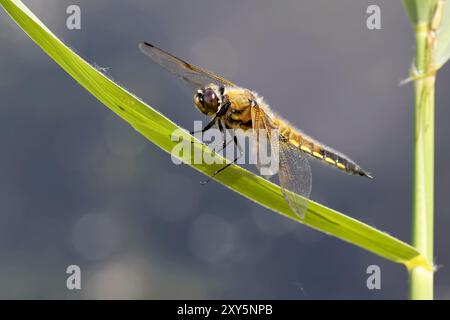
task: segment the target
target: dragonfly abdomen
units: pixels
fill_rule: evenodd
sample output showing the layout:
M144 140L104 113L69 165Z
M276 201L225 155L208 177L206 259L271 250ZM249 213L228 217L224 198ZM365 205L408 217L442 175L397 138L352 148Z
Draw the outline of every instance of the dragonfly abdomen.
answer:
M281 135L285 139L292 145L299 149L310 156L326 164L350 174L364 176L369 178L373 178L370 174L364 170L353 161L348 158L325 146L298 132L289 126L283 124L278 119L274 122L279 125L278 127Z

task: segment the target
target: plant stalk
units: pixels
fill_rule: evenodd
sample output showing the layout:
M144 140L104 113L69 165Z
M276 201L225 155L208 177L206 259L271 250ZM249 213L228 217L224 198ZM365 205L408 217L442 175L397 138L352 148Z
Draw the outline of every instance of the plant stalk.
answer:
M434 217L434 125L435 112L434 110L435 86L434 51L435 44L433 31L428 24L416 26L415 36L416 46L415 66L417 73L426 76L416 78L414 85L414 154L413 177L413 221L412 238L413 246L426 257L429 262L433 264L433 245L434 235L433 231ZM421 267L416 267L409 270L410 298L414 300L433 299L433 271L427 270Z

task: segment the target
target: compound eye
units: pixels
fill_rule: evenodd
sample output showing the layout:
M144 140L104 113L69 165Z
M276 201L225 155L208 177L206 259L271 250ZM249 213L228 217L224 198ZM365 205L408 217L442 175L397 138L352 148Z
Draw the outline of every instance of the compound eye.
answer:
M204 103L209 105L214 106L217 102L217 97L213 89L209 88L205 90L203 96Z

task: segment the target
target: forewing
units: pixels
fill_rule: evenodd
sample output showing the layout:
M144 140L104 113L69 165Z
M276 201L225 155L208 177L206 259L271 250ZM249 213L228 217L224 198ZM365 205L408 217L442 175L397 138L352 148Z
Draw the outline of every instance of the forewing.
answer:
M261 172L261 165L259 161L259 154L261 146L261 137L266 133L269 138L268 140L271 145L271 150L278 153L278 172L280 184L285 200L294 212L303 220L307 207L312 185L312 175L310 166L308 160L298 148L287 141L284 137L280 136L278 131L273 126L270 117L266 114L264 110L256 106L252 110L252 118L253 132L258 167Z
M269 178L278 172L278 141L275 139L271 139L271 132L268 131L265 118L267 117L263 109L262 109L257 106L251 108L252 122L253 146L253 155L255 158L255 163L261 175L267 178ZM269 152L276 151L276 153L270 153L272 159L268 158ZM276 167L270 166L276 162ZM272 160L272 163L269 161Z
M178 58L167 52L147 42L141 42L139 45L139 50L147 56L170 72L176 75L193 88L196 89L207 85L213 83L220 86L228 86L235 87L236 85L230 81L229 81L214 73L191 64Z

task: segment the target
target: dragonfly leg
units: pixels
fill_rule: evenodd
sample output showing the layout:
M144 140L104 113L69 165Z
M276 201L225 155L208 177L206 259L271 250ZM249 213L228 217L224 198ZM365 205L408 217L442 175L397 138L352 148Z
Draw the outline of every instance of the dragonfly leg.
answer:
M191 131L190 134L192 135L196 133L202 132L203 133L210 129L216 122L219 118L225 114L231 105L232 104L228 101L225 103L224 103L220 109L211 121L202 129L198 131Z
M240 159L243 154L242 148L238 143L236 135L233 134L233 140L232 140L237 147L239 152L239 155L236 156L233 161L227 164L223 167L213 173L213 175L206 180L200 183L203 185L206 184L211 181L211 179L215 177L218 174L226 169L233 164L235 164L236 163L238 159Z
M222 133L223 141L223 147L215 152L219 152L226 149L226 147L234 140L227 141L226 131L225 133L224 130L222 122L219 119L218 123L218 127L221 133Z
M191 131L190 134L193 135L200 132L203 133L209 130L217 121L217 116L215 116L203 129L196 131ZM191 140L191 145L195 143L195 141L193 140Z
M226 101L226 102L221 105L223 106L221 106L219 111L216 113L216 117L220 118L221 117L226 114L226 113L230 107L231 106L231 102L230 101Z
M203 133L210 129L216 122L218 118L217 117L216 115L204 128L198 131L191 131L190 134L192 135L196 133L200 133L199 132Z
M222 151L225 150L228 145L233 142L237 145L238 148L240 153L242 153L242 151L241 147L237 142L237 140L235 141L234 142L235 138L232 139L227 141L227 137L225 132L222 130L224 130L221 121L218 121L218 125L219 129L223 134L223 145L221 149L215 150L217 153Z

